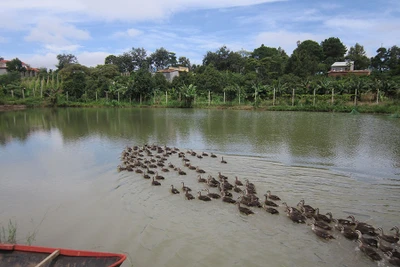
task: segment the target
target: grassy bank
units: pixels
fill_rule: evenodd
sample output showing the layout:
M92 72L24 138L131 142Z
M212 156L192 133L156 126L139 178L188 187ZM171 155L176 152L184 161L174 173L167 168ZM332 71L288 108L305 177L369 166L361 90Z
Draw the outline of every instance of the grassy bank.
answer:
M217 101L209 103L206 101L198 101L193 103L192 108L211 109L253 110L266 111L293 111L328 112L350 112L354 109L361 113L386 114L400 114L400 103L393 101L387 101L378 103L364 102L359 102L355 106L353 102L338 102L333 104L325 102L315 104L298 102L292 105L286 101L279 102L275 105L270 101L263 101L256 104L249 102L239 104L236 102L224 102ZM64 99L59 99L55 107L93 107L98 108L107 107L130 108L150 107L157 108L181 108L183 103L179 101L168 101L168 104L163 101L146 101L141 103L137 102L133 102L110 100L101 99L97 101L88 101L84 102L72 101L67 101ZM4 110L11 110L13 105L16 109L20 109L24 106L29 108L54 107L54 104L45 99L38 97L34 97L22 99L14 99L10 98L0 100L0 105L7 108Z

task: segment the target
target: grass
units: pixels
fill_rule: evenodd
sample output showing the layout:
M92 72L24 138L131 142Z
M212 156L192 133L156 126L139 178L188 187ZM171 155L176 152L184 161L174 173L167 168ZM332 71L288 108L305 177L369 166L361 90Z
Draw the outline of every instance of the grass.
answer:
M7 228L1 225L0 238L0 243L3 243L16 244L16 240L17 224L18 223L14 222L10 219Z

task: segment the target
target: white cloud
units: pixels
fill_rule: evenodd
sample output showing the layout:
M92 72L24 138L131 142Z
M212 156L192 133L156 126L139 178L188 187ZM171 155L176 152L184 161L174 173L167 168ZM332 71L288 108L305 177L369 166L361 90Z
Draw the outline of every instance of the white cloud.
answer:
M46 50L59 53L64 52L72 52L77 50L82 47L79 45L74 44L72 45L63 45L65 46L58 45L54 45L46 44L44 47Z
M132 28L129 29L125 31L119 31L113 34L112 37L117 38L125 37L126 38L132 38L138 36L142 34L142 31Z
M0 3L0 9L6 13L10 11L27 11L27 18L31 18L32 11L46 11L54 14L77 13L85 14L94 18L110 20L141 21L155 19L163 19L174 13L184 10L192 9L225 8L240 6L247 6L264 3L282 1L280 0L190 0L172 0L168 1L160 0L153 0L143 1L139 3L137 1L125 0L104 1L92 0L57 1L47 0L37 0L33 1L25 0L2 0Z
M255 47L259 47L262 44L269 47L273 47L277 48L280 47L284 49L289 56L297 46L297 41L313 40L319 43L326 38L325 36L308 33L295 32L283 31L279 31L277 32L262 32L258 34L255 38Z
M8 39L4 37L0 36L0 43L7 43L8 41Z
M52 46L53 45L70 45L72 40L85 40L90 39L90 34L86 31L77 28L73 25L63 22L55 18L42 18L36 25L35 27L31 29L29 34L25 38L26 41L37 42Z
M44 53L25 55L19 55L20 59L33 67L44 67L50 69L57 69L54 67L58 64L57 55L60 53L52 52ZM73 53L77 58L79 63L86 66L90 67L95 66L99 64L104 64L104 60L108 55L113 54L112 52L96 51L92 52L84 51L79 53Z

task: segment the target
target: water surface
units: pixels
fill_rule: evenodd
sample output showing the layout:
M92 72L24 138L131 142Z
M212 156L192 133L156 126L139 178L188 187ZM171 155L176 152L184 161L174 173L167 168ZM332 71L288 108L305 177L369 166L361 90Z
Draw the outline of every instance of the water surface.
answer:
M237 176L241 179L247 178L256 184L260 198L267 189L278 195L290 205L295 206L300 199L305 199L306 203L320 208L323 213L331 211L335 217L344 218L353 213L357 218L388 230L399 222L400 172L400 120L385 116L324 113L236 111L226 110L136 109L39 109L0 113L0 222L5 226L10 218L18 222L19 241L23 243L30 232L37 230L35 245L128 253L130 258L124 266L206 266L282 266L377 266L357 251L356 244L341 237L337 232L332 232L337 239L330 242L319 240L307 226L294 224L286 217L281 206L279 216L273 216L257 208L254 216L247 217L239 214L235 206L217 201L206 203L199 201L186 201L182 195L170 195L169 188L172 183L178 188L182 180L196 191L205 187L196 181L197 173L184 167L180 159L175 155L167 159L189 173L184 177L172 172L164 174L166 180L161 187L152 187L149 182L136 173L116 172L122 150L128 145L156 144L217 154L219 159L189 157L195 166L199 166L215 177L220 171L232 180ZM229 162L225 165L220 163L221 155Z

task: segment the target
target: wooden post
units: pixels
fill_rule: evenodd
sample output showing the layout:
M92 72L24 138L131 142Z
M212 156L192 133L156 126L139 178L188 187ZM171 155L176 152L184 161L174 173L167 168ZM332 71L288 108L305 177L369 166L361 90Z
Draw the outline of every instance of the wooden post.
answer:
M14 94L12 89L11 91L11 95L13 99L14 98Z
M140 93L140 105L142 105L142 95Z
M210 107L211 101L211 94L209 89L208 100L208 104Z
M44 77L41 82L41 86L40 97L43 98L43 91L44 81Z
M194 104L196 104L196 95L194 95Z
M24 95L25 88L21 90L22 92L23 99L25 99L25 93Z
M167 106L168 104L168 95L167 91L165 91L166 103Z
M241 102L240 95L240 88L238 91L239 104L239 106Z
M334 87L332 90L332 94L331 103L333 106L334 100Z
M33 89L33 95L35 98L35 86Z
M154 91L153 104L156 104L156 91Z
M58 250L56 250L52 253L38 264L34 267L39 267L46 266L55 258L60 254L60 251Z
M104 92L106 93L106 100L108 103L108 91Z
M66 93L66 99L68 103L68 90Z
M356 106L357 104L357 89L355 89L354 105Z
M98 98L97 91L95 93L96 101L97 103Z
M273 91L273 106L275 106L276 96L276 89L274 86Z
M224 90L224 104L226 100L226 94Z
M255 88L254 99L254 103L256 104L257 95L257 91Z
M118 102L120 102L120 96L119 91L117 92L118 98Z
M379 101L379 87L377 90L376 102L378 105Z
M292 106L294 106L294 99L295 93L295 89L293 89L292 92Z
M313 106L315 106L315 100L316 94L316 90L314 87L313 94Z

